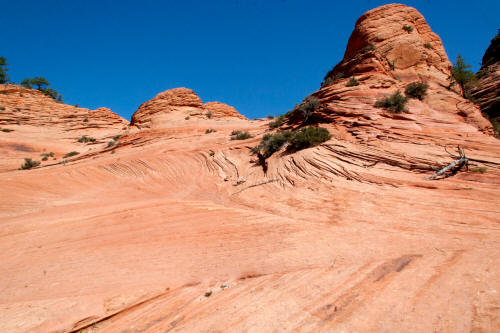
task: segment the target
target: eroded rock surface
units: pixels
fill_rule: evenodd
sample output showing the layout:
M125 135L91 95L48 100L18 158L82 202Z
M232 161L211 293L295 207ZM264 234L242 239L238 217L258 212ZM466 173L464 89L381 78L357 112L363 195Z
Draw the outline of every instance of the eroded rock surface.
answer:
M222 103L216 102L203 103L193 90L185 88L175 88L160 93L150 100L142 104L132 116L131 125L140 128L158 128L169 126L172 122L193 119L232 118L246 119L241 115L232 107Z
M489 134L476 107L440 85L447 72L447 58L438 60L430 69L419 63L392 71L375 54L362 58L377 65L358 75L360 86L345 87L348 77L316 91L322 105L315 113L315 120L332 133L332 138L319 146L291 153L284 148L270 157L266 173L250 151L270 129L266 120L208 119L193 113L194 121L185 121L184 117L205 107L188 89L144 103L136 115L138 125L148 130L127 131L112 148L103 147L67 163L29 170L0 173L0 315L4 332L289 332L498 332L500 328L500 247L499 242L500 142ZM416 10L396 4L369 11L358 23L380 38L369 41L383 44L387 37L396 46L402 23L413 24L433 39ZM430 94L422 101L410 100L408 114L393 115L372 106L377 97L388 95L420 75L430 84ZM454 159L456 145L461 145L473 165L448 178L433 181L424 179ZM232 130L248 130L253 137L246 140L229 140ZM171 122L154 124L158 114L173 112ZM355 73L344 63L345 72ZM210 105L213 117L219 112Z

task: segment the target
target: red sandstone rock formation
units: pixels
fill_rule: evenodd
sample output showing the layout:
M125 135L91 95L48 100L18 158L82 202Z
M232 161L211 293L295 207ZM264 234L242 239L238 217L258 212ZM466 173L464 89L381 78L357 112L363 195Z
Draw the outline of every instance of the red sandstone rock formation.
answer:
M216 102L203 103L193 90L185 88L175 88L160 93L150 100L142 104L132 116L131 125L141 128L159 128L171 125L172 121L187 120L191 118L208 119L213 117L214 119L221 118L232 118L247 119L241 115L232 107L222 103Z
M102 147L114 136L120 133L128 127L128 122L106 108L99 108L94 110L63 104L37 90L24 88L16 85L6 84L8 85L0 85L0 127L7 132L0 132L0 148L3 152L3 157L0 163L0 171L17 169L25 157L40 161L40 154L53 152L55 156L42 163L42 165L60 162L62 156L72 151L85 152L92 148ZM84 135L97 139L92 143L80 144L76 141Z
M0 315L4 332L199 332L208 331L239 332L299 331L304 332L499 332L500 250L499 242L500 142L489 135L475 107L441 86L447 74L447 59L439 43L416 10L400 5L387 5L366 13L358 23L355 35L367 35L378 49L356 61L347 59L339 67L359 78L360 86L346 87L347 77L316 92L323 105L315 114L332 133L332 139L319 146L292 153L280 150L268 159L267 173L253 163L250 151L269 130L264 120L205 120L201 111L221 109L204 105L187 89L168 91L141 106L135 116L136 126L160 127L123 136L118 147L98 149L66 164L28 170L0 173ZM397 43L409 41L401 24L413 25L413 35L425 30L439 58L428 66L421 62L388 70L383 55L395 54L395 59L411 57ZM430 94L422 101L410 100L408 114L393 115L372 106L375 100L418 78L419 73L430 83ZM433 181L424 179L452 159L447 152L461 144L472 163L488 169L483 173L463 170L452 177ZM236 129L248 130L254 138L232 142L230 132ZM192 112L195 119L187 125L182 122ZM214 125L217 131L205 134L206 127Z

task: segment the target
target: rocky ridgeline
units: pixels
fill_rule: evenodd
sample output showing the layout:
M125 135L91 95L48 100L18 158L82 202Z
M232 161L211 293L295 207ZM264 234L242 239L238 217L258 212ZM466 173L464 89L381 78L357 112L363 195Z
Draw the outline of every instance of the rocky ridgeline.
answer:
M0 85L0 125L22 125L58 127L66 131L73 131L82 130L87 128L98 129L122 129L128 125L128 121L120 117L106 108L99 108L95 110L91 110L58 102L54 99L37 90L25 88L17 85L8 84L6 85Z

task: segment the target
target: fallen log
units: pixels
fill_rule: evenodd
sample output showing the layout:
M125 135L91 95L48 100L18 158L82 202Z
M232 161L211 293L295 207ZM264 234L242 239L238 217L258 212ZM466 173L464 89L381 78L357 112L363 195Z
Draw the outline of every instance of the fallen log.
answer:
M457 156L451 155L453 156L457 158L457 159L441 169L434 174L424 179L429 180L434 179L445 174L447 172L451 170L453 170L453 174L454 174L464 166L464 165L468 167L468 164L469 160L465 155L465 154L460 147L459 145L458 148L459 155Z

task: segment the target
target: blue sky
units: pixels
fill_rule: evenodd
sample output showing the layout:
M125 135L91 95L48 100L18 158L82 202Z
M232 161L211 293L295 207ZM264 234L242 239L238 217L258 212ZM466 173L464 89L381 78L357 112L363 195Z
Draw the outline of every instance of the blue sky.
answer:
M45 76L63 96L65 102L93 109L104 106L128 119L141 103L150 99L159 92L176 87L192 88L205 101L220 101L236 107L241 113L251 118L284 113L309 94L318 89L325 73L342 59L347 41L358 17L368 10L390 2L370 0L358 1L239 0L227 1L167 1L54 0L36 1L0 0L0 56L6 57L10 68L9 74L12 80L19 82L26 77ZM403 3L416 8L424 15L432 30L440 36L450 59L454 63L458 52L477 70L484 52L500 26L500 1L448 1L422 0Z

